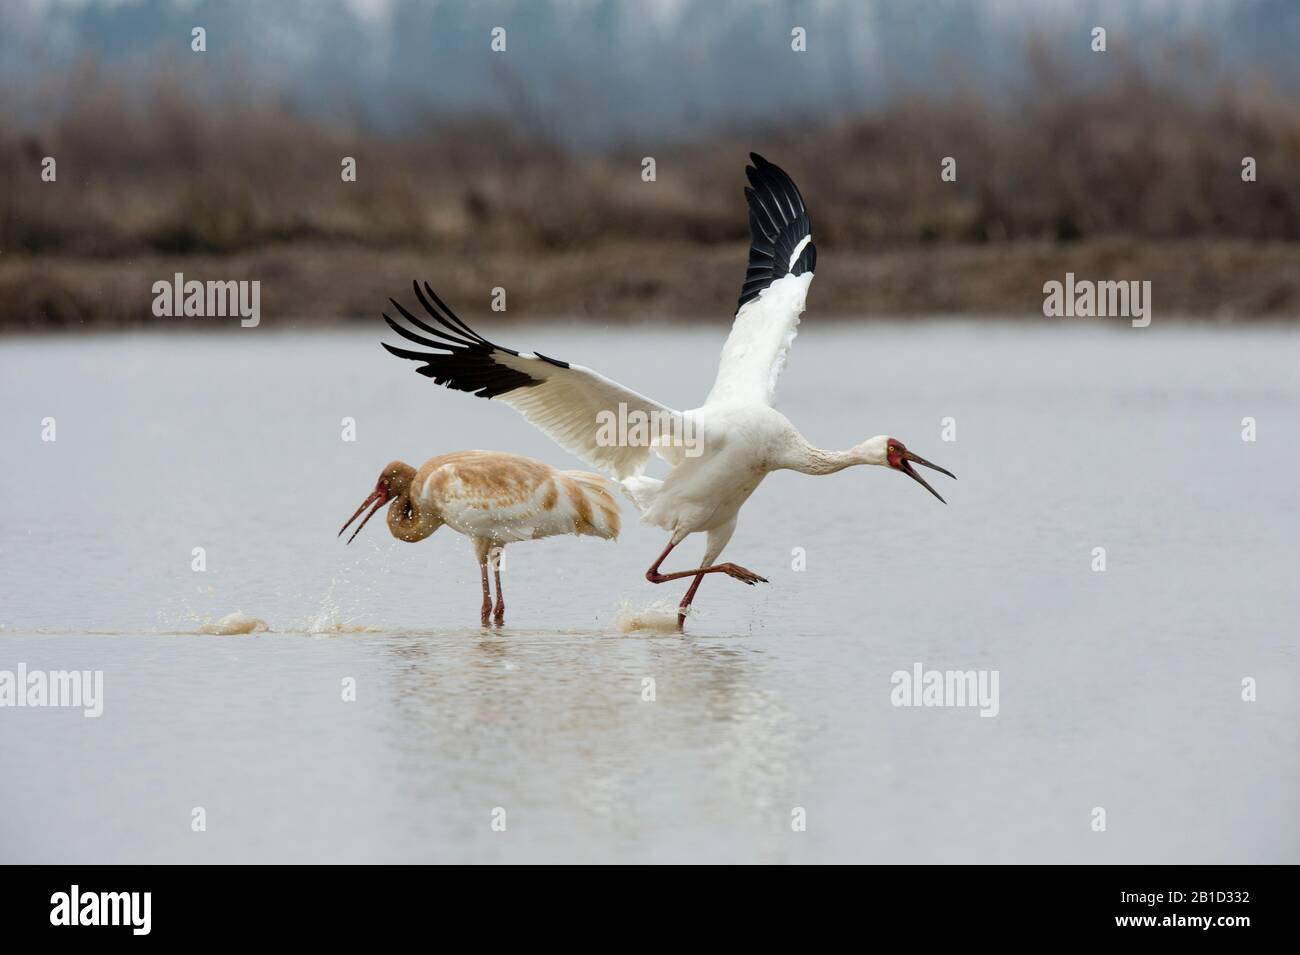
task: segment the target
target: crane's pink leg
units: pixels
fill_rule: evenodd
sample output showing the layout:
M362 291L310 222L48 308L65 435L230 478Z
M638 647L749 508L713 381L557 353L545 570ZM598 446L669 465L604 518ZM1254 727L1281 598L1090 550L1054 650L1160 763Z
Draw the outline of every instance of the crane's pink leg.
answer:
M494 621L497 626L503 626L505 607L500 575L500 552L498 551L494 556L493 566L496 592L496 601L494 613Z
M483 597L481 609L481 625L486 627L489 623L489 616L492 610L492 604L491 595L489 589L488 569L486 561L480 564L481 570L481 575L482 593ZM498 591L499 589L499 579L498 581Z
M671 542L646 573L647 580L656 584L687 577L712 573L723 573L750 585L760 582L768 582L765 578L743 567L729 562L703 568L665 574L659 573L659 567L677 543Z
M704 577L704 574L697 574L681 602L678 609L678 626L679 630L683 629L686 617L694 597Z
M752 586L758 582L768 582L764 578L747 569L732 563L725 563L699 569L665 574L659 572L659 567L677 544L672 540L645 575L651 583L661 583L690 576L695 577L678 608L678 627L683 630L686 615L705 574L721 572L740 580Z
M669 544L661 554L646 574L647 579L653 583L659 583L668 578L659 579L658 569L667 556L675 547L677 542L670 539Z

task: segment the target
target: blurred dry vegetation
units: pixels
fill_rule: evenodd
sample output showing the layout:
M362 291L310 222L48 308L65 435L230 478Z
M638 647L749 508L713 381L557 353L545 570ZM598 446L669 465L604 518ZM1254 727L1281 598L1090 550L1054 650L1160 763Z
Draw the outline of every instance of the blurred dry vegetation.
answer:
M1216 81L1197 93L1131 65L1104 87L1074 88L1046 62L1034 63L1035 82L1010 98L958 91L949 98L902 96L876 112L814 128L793 124L742 133L713 131L695 141L626 144L594 153L562 148L530 122L428 113L401 132L377 131L361 119L317 119L233 78L222 91L197 92L163 74L141 91L90 62L18 100L12 90L0 104L0 323L31 327L150 321L151 282L182 270L188 278L260 278L263 313L304 321L372 317L419 275L471 313L486 306L491 286L508 287L511 314L729 316L744 272L746 236L742 166L751 148L786 167L800 184L812 212L820 265L811 305L825 314L888 315L908 313L1041 314L1042 282L1064 276L1151 279L1162 315L1295 316L1300 313L1300 104L1267 88ZM341 156L356 157L359 180L344 184L339 175ZM957 157L958 182L940 182L940 158ZM43 156L57 158L58 183L39 181ZM641 181L641 158L657 159L657 183ZM1241 181L1242 157L1258 163L1258 182Z

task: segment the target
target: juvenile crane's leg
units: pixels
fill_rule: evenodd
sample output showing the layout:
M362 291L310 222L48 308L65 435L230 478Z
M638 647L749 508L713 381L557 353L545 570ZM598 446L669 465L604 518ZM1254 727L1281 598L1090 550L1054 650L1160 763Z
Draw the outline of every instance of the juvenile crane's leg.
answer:
M482 595L481 616L481 626L488 626L490 615L492 611L492 600L489 588L488 567L487 563L488 557L488 541L476 539L474 543L481 574ZM498 591L500 585L498 580Z
M505 608L500 573L500 568L503 551L503 547L494 547L489 554L493 566L496 594L496 602L494 612L494 621L497 626L503 625Z
M482 595L481 616L481 625L485 627L489 625L489 618L492 608L492 598L489 590L488 571L486 561L480 564L481 573Z

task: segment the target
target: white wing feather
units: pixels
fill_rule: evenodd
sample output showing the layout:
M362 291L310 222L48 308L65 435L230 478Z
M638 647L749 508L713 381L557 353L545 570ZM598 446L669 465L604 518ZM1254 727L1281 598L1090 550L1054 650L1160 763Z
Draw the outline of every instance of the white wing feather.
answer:
M619 479L642 473L653 448L646 442L635 445L620 441L618 421L626 421L632 412L657 416L661 429L677 428L670 433L680 434L680 413L617 383L583 366L555 367L530 356L507 356L501 360L505 364L526 369L528 374L542 379L540 384L516 389L500 396L500 400L514 408L562 447L595 467L608 471Z
M775 281L755 298L740 308L722 352L718 374L705 403L752 402L770 405L774 402L778 379L785 366L789 350L797 334L797 329L813 274L807 271L801 275L787 275Z

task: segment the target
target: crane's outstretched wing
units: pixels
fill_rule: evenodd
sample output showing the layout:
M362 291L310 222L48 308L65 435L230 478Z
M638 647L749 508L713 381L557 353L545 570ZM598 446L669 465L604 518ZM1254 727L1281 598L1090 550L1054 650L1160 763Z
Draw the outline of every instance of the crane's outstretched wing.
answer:
M745 189L749 210L751 241L748 268L732 330L723 348L718 375L705 404L728 401L773 402L777 382L795 335L817 259L807 210L795 183L782 169L751 152L752 165L745 168L751 187Z
M384 319L397 334L425 349L418 351L382 344L385 349L397 357L425 363L415 370L436 383L487 398L500 398L567 450L596 467L610 471L619 479L642 472L652 447L651 434L684 435L680 414L587 368L537 354L521 353L489 342L458 318L427 284L412 283L421 305L438 327L416 317L394 299L391 304L416 331L397 322L385 312ZM674 448L654 446L661 456L670 457ZM657 422L637 432L636 421ZM644 418L630 415L638 411ZM620 428L618 422L631 421Z

